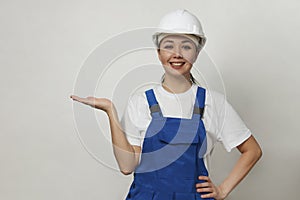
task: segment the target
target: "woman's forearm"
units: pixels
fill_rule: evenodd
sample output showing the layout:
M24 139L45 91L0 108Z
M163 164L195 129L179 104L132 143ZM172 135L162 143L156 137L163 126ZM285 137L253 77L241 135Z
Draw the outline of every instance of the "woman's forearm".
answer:
M248 140L246 144L243 144L239 147L238 148L242 154L234 167L226 179L221 183L219 187L223 193L227 196L228 196L231 191L236 187L238 183L240 183L243 178L248 174L251 169L260 158L262 156L262 152L259 146L256 142L254 138L251 136Z
M118 164L120 169L123 174L129 174L133 172L139 161L139 152L135 152L135 150L133 146L129 143L123 131L118 118L117 112L114 106L112 106L112 108L107 111L107 114L109 118L109 121L111 133L113 147L113 151Z
M90 106L94 108L99 109L105 111L109 118L112 140L114 154L120 169L123 174L129 174L134 171L135 168L139 162L140 147L130 145L120 125L118 117L117 112L111 100L106 98L96 98L91 96L84 98L74 95L69 96L74 100Z

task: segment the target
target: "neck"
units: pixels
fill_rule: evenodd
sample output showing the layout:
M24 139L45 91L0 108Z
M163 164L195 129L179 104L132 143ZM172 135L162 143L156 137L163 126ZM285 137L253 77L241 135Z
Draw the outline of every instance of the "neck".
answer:
M162 84L162 87L168 91L168 92L175 93L182 93L188 90L192 85L192 83L190 79L190 75L189 75L186 77L182 76L178 77L168 76L166 75Z

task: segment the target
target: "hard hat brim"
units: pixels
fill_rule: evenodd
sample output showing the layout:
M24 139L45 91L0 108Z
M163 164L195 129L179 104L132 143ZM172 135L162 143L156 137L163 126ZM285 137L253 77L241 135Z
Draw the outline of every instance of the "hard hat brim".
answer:
M158 39L158 37L159 35L164 33L178 35L184 35L188 34L189 35L193 35L201 39L201 41L199 43L200 48L202 49L206 43L207 38L203 35L198 34L194 33L178 31L162 30L160 31L158 31L153 34L152 37L153 42L157 48L159 48Z

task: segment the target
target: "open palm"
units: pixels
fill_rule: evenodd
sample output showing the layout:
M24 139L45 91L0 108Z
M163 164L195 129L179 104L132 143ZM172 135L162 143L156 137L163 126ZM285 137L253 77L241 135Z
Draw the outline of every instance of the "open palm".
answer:
M79 97L75 95L71 95L70 98L71 98L75 101L77 101L90 106L104 111L107 112L112 106L112 101L106 98L98 98L90 96L89 96L85 98Z

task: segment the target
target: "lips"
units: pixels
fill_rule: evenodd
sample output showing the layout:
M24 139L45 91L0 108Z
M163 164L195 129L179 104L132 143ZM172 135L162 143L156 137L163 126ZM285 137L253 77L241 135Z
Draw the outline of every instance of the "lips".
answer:
M179 69L186 63L184 62L170 62L171 67L175 69Z

